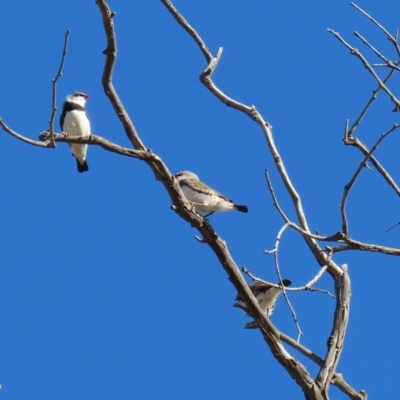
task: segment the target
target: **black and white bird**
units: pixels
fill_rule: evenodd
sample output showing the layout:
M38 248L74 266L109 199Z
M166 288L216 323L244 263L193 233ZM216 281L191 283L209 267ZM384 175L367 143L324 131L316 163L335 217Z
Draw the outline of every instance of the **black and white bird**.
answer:
M282 288L278 288L263 282L256 281L248 285L250 289L256 298L260 307L263 311L266 317L272 315L274 309L278 298L282 291ZM246 305L243 301L240 295L238 294L235 300L234 306L242 309L246 314L251 315L248 310ZM253 329L258 327L255 321L247 323L244 327L246 329ZM285 287L291 286L292 282L287 279L283 279L281 283L277 283L277 285L282 285Z
M86 138L90 137L91 131L89 119L84 107L89 95L80 92L76 92L67 96L63 106L62 113L60 117L60 126L63 132L67 134L70 137L76 136ZM78 172L82 173L89 170L86 158L86 156L88 145L86 144L70 144L72 154L76 159Z
M174 175L178 181L183 192L187 200L192 203L195 207L196 212L206 214L205 216L209 216L219 211L228 211L237 210L246 213L248 212L248 207L244 205L238 205L215 190L200 181L197 175L189 171L183 171Z

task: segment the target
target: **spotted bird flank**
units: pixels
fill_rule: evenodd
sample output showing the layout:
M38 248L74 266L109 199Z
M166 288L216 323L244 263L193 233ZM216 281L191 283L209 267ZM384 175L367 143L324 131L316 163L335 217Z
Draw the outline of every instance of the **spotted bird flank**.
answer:
M282 291L282 288L277 288L267 283L263 282L256 281L248 285L257 300L260 307L263 311L266 317L271 316L273 312L278 298ZM235 300L234 306L242 309L246 314L251 315L246 305L241 298L240 294L238 294ZM245 329L253 329L258 327L255 321L251 321L245 325ZM277 286L281 284L285 287L290 286L292 282L287 279L283 279L281 283L277 283Z
M189 171L183 171L174 175L178 181L186 199L194 205L196 212L209 216L219 211L228 211L237 210L244 213L248 213L248 207L244 205L238 205L214 189L203 183L199 179L197 175Z

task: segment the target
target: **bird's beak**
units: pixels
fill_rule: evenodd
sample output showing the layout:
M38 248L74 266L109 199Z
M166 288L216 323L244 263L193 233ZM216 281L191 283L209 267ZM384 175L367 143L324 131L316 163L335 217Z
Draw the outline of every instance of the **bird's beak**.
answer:
M84 98L87 99L90 97L88 94L84 94Z

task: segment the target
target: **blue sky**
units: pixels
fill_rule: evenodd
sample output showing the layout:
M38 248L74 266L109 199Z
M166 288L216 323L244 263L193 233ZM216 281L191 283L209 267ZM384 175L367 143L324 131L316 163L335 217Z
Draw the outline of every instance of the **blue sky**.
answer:
M10 399L242 399L260 396L277 399L303 398L300 390L273 358L258 331L244 331L245 315L231 306L236 293L211 250L194 240L195 231L170 210L170 199L144 163L90 147L88 153L89 173L78 174L66 143L49 150L31 146L0 133L0 201L2 234L0 248L0 368L1 398ZM196 28L214 54L221 45L225 49L214 77L216 84L229 95L247 104L254 104L274 128L275 139L291 178L302 197L310 228L326 235L340 230L339 204L343 188L363 157L357 150L342 145L345 118L355 119L376 85L363 67L326 29L332 28L373 59L351 32L358 30L391 59L396 56L385 37L345 1L250 1L174 1L175 5ZM289 216L295 216L289 199L279 180L261 132L251 120L217 101L199 82L198 77L206 63L190 37L181 29L160 2L115 0L110 7L117 13L115 20L119 52L114 77L115 85L145 144L163 159L172 172L189 169L197 173L204 181L250 209L249 214L229 213L210 216L211 224L228 245L237 264L270 281L277 280L272 256L265 255L263 249L272 248L282 222L272 205L263 174L268 169L281 205ZM66 95L77 90L90 94L87 105L93 132L122 145L130 145L101 87L105 42L100 15L94 2L60 2L3 0L0 18L0 43L2 50L0 85L0 115L15 131L35 139L47 126L51 102L51 82L59 63L65 28L72 30L63 77L59 80L57 101L60 107ZM336 256L337 263L348 263L353 291L350 321L339 370L351 386L367 391L371 399L393 398L397 392L394 382L399 367L396 308L398 300L399 261L394 257L347 251ZM364 170L350 196L348 210L351 237L398 248L400 227L386 234L383 230L400 219L396 195L375 171ZM334 301L321 293L290 293L303 331L302 343L322 356L331 324ZM319 270L300 236L288 231L282 239L280 254L281 274L300 287ZM400 117L383 93L356 135L369 146ZM399 2L370 0L357 3L394 33L399 24ZM400 139L396 131L379 148L376 154L398 183L400 177L398 155ZM281 299L272 318L279 330L296 336L296 330L285 302ZM317 286L333 291L331 279L324 277ZM318 369L300 356L314 376ZM344 397L332 386L331 399ZM394 78L391 86L395 94L400 80Z

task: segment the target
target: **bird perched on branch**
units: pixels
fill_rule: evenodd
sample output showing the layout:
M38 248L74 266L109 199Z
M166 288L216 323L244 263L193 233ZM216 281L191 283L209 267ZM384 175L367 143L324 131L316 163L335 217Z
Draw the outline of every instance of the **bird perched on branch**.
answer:
M254 281L254 282L248 285L253 294L256 298L260 307L264 311L265 316L269 317L273 313L277 300L283 289L274 287L267 283L258 281ZM240 308L247 314L251 315L246 305L240 295L239 293L235 300L234 307ZM279 281L276 285L282 285L285 287L291 286L292 282L287 279L283 279L281 283ZM247 323L244 327L246 329L253 329L258 327L255 321Z
M89 119L84 107L89 95L80 92L76 92L67 96L63 106L62 113L60 117L60 126L63 132L67 134L70 138L74 136L86 138L90 137L91 131ZM76 159L78 172L82 173L89 170L86 158L87 149L88 145L86 144L71 143L70 145L72 154Z
M237 210L246 213L248 212L248 207L244 205L238 205L215 190L200 181L197 175L189 171L183 171L174 175L178 182L187 200L192 203L195 207L196 212L201 213L206 217L220 211L228 211Z

